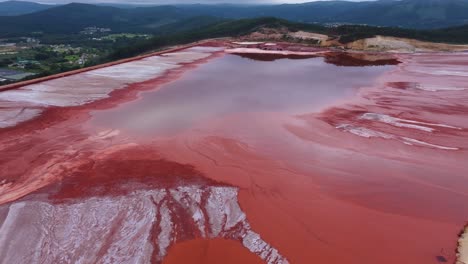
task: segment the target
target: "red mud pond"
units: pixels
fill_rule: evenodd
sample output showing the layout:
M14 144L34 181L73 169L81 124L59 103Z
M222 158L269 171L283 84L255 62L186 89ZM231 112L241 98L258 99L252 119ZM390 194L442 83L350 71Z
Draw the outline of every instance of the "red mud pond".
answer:
M229 44L212 43L93 70L0 92L0 263L341 263L455 263L458 236L468 220L468 62L468 53L379 54L339 53L300 47L275 49L273 44L256 44L252 47Z

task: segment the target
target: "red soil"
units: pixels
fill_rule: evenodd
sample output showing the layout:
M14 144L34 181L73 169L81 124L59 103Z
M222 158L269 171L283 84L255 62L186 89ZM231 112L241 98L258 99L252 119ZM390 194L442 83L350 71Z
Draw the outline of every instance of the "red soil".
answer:
M308 263L312 260L321 263L436 263L441 255L450 262L455 258L453 246L458 231L468 217L465 207L468 187L466 159L468 155L466 112L466 93L457 91L435 93L416 90L395 91L381 86L394 80L416 79L422 84L442 82L447 86L453 85L467 88L460 77L431 77L430 73L414 77L406 71L406 64L383 77L375 87L362 90L361 96L322 113L302 116L303 125L291 125L294 121L279 113L239 114L202 126L204 131L216 131L216 138L202 132L181 135L176 139L158 147L169 158L181 162L195 164L206 176L241 187L240 202L254 229L274 245L293 263ZM427 125L435 131L431 133L358 119L365 112L374 112L421 122L447 124L461 129ZM393 139L365 138L339 131L335 126L347 123L401 137L407 137L438 146L456 147L458 150L443 150L419 144L411 146ZM445 94L446 101L457 108L436 103L440 93ZM282 127L298 138L291 142Z
M398 59L404 63L395 70L387 73L372 87L361 89L359 96L320 113L310 113L295 117L279 112L255 113L236 113L197 124L197 128L147 142L142 148L137 138L127 135L92 137L81 129L91 110L116 107L123 102L135 99L139 90L152 89L179 76L181 71L173 72L166 77L129 86L136 89L113 92L112 98L79 107L50 109L39 118L12 128L0 130L0 158L1 204L14 201L41 188L57 201L107 195L119 195L128 191L125 184L132 180L149 184L145 188L173 187L186 180L206 181L211 185L221 182L226 185L239 187L239 203L252 228L292 263L438 263L440 256L452 263L455 259L454 242L460 229L468 217L466 206L468 183L466 160L468 156L467 90L452 90L436 92L421 90L419 86L403 84L436 85L466 88L467 76L453 76L463 70L452 69L451 75L436 75L435 69L450 69L459 64L468 65L468 56L430 55L405 55ZM242 247L240 243L218 239L210 240L199 239L176 244L170 251L165 263L230 263L258 263L259 259ZM364 113L376 113L406 120L397 125L363 118ZM378 136L364 137L340 128L340 124L367 131L379 132ZM418 124L433 132L405 126Z

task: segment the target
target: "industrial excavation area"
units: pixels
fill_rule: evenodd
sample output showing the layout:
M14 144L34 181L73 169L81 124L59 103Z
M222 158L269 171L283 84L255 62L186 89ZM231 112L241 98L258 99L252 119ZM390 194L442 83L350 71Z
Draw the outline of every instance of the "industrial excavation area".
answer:
M297 43L209 40L99 66L0 87L0 263L344 263L348 264L443 263L468 263L468 235L465 229L468 218L468 52L395 52L345 51L324 47L313 47Z

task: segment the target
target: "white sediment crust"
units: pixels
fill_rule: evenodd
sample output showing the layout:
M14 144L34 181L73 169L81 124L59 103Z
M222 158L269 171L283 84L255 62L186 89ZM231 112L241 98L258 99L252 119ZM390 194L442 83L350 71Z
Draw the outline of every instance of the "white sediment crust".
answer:
M418 145L430 147L445 150L459 150L459 148L442 146L428 143L426 142L410 138L404 137L402 137L404 143L408 145Z
M429 75L444 76L464 77L468 77L468 73L465 68L467 66L445 66L443 70L439 70L435 68L426 66L424 65L418 65L418 67L407 67L406 70L416 73L429 74Z
M311 52L289 51L285 50L264 50L256 48L234 48L232 49L226 49L225 52L228 53L234 53L243 54L241 53L248 54L268 54L289 55L301 55L305 56L316 55L322 53L323 53L323 51Z
M250 226L237 201L237 187L204 187L196 185L189 185L168 189L140 190L127 195L114 197L96 197L59 204L42 201L33 201L15 202L8 205L0 206L0 211L5 217L0 223L0 259L5 263L151 263L151 256L155 255L161 262L166 255L170 246L177 242L177 234L190 218L180 222L177 216L182 208L192 219L200 230L201 236L208 238L221 237L240 240L245 247L268 263L277 264L288 262L278 251L262 239ZM171 204L174 202L178 204L175 209ZM207 197L207 201L202 201L202 196ZM206 235L205 231L212 231Z
M42 109L24 108L11 108L1 109L0 107L0 128L4 128L13 126L17 124L33 118L34 118L42 113Z
M192 47L185 50L187 51L198 52L203 52L212 53L222 51L226 48L222 47L217 47L199 46L194 46L196 47Z
M359 136L367 138L375 137L380 138L389 139L394 138L394 136L384 133L361 127L358 127L347 124L345 124L337 126L337 128L353 134Z
M433 132L435 129L432 127L437 127L455 129L462 129L460 128L443 124L430 123L411 120L396 118L388 115L375 113L364 113L359 119L375 121L386 123L394 126L408 128L416 129L428 132Z
M450 147L433 144L411 138L398 136L385 133L366 128L347 124L343 124L336 127L336 128L341 130L361 137L368 138L394 139L399 141L407 145L414 146L419 146L439 149L444 150L459 150L459 148L454 147Z
M232 42L233 44L242 45L256 45L265 43L263 42L249 42L245 41L247 42Z
M466 71L461 70L457 69L454 69L450 70L439 70L431 72L431 74L438 75L446 75L455 76L468 77L468 72Z
M417 87L416 88L421 90L434 92L443 91L462 91L467 89L468 88L454 87L442 86L438 85L424 84L419 84L415 86Z
M184 63L189 63L206 58L214 52L221 50L221 48L201 47L194 47L178 52L164 54L93 70L61 78L25 86L17 89L0 92L0 124L0 128L14 126L19 123L32 119L42 113L42 109L51 106L65 107L70 106L77 106L89 103L109 97L110 93L116 90L124 88L129 84L141 82L157 78L162 76L169 70L181 67ZM24 109L23 105L28 105L28 108Z

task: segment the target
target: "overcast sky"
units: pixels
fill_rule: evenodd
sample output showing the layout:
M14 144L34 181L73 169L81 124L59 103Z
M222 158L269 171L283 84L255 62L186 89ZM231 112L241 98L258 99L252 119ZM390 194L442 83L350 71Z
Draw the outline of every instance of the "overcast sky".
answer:
M277 4L282 3L298 3L315 1L317 0L138 0L134 1L130 0L22 0L25 1L38 2L42 3L53 4L61 4L73 2L90 3L112 3L135 4L170 4L199 3L233 3L240 4L244 3L255 4L264 4L273 3ZM350 1L372 1L370 0L347 0ZM6 1L8 0L0 0L0 2Z

